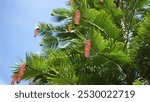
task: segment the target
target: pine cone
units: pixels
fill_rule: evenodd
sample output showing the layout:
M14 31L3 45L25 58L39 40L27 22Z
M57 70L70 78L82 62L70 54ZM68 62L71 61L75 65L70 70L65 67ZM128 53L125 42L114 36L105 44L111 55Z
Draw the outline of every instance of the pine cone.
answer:
M72 28L72 24L68 24L67 29L69 33L71 32Z
M75 25L79 25L81 14L80 16L80 11L78 9L75 14L74 23Z
M90 40L86 40L85 43L84 56L86 59L87 59L90 53L91 45L91 41Z
M39 27L36 27L34 31L34 37L35 37L39 34L40 30Z
M14 85L17 80L17 76L18 75L14 74L12 80L11 81L11 85Z
M17 83L19 83L21 81L26 70L26 66L28 66L26 64L22 64L19 71L17 79Z

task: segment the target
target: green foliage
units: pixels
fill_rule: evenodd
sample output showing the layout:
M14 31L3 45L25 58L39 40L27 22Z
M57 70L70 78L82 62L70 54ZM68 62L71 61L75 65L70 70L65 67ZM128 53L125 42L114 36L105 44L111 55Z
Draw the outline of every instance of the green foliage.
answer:
M62 21L66 19L70 19L68 18L71 17L72 13L67 9L62 8L60 9L61 8L57 9L53 10L54 11L50 14L53 16L55 16L55 20L58 22Z
M144 43L150 43L149 40L150 42L150 29L149 31L150 25L150 13L149 11L144 19L143 23L141 24L138 30L138 34L141 39L142 40L146 42Z
M142 85L144 84L140 81L139 80L135 80L133 83L133 85Z
M23 80L31 80L37 84L52 84L57 85L61 84L66 85L70 84L89 85L93 84L96 85L117 84L115 85L126 84L135 84L133 85L149 84L150 78L150 18L150 12L148 4L148 0L123 0L114 3L114 0L104 0L104 3L102 3L98 0L73 0L72 4L67 5L71 8L67 9L62 8L60 9L53 9L52 15L57 22L63 22L65 25L55 26L51 25L53 24L41 23L39 25L40 31L40 35L42 38L41 45L43 49L41 54L37 55L37 54L30 53L26 55L26 61L23 62L27 64L27 69L24 75ZM84 58L85 40L90 38L91 44L90 54L87 60ZM80 10L81 17L79 26L74 25L74 20L76 9ZM18 73L21 65L16 65L12 73ZM72 28L71 32L67 32L67 25L72 23Z
M103 11L100 12L94 9L89 9L89 11L88 9L86 13L85 11L85 16L83 13L83 15L85 22L87 22L86 26L87 25L94 26L96 28L103 34L105 38L112 38L116 40L117 40L118 37L119 39L120 33L120 32L118 28L113 24L110 18L109 14Z

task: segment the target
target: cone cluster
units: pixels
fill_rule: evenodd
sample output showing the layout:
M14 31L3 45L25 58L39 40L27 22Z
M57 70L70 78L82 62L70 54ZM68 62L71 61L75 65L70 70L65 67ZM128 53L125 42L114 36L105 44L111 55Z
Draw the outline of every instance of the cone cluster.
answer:
M14 74L11 82L11 85L14 85L17 80L17 76L18 75Z
M70 33L72 29L72 24L68 24L67 29L68 32Z
M34 31L34 37L35 37L39 34L40 30L39 27L36 27Z
M91 41L90 40L86 40L85 43L84 56L86 59L87 59L90 54L91 45Z
M14 85L16 81L18 83L21 81L26 70L27 65L26 64L22 64L19 71L17 75L15 74L12 79L11 84L12 85Z
M78 9L75 13L74 23L75 25L79 25L81 15L79 10Z

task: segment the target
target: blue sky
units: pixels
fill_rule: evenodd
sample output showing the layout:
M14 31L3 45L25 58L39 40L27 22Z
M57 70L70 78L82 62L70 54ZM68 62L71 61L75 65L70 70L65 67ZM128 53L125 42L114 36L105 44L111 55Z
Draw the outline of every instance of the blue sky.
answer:
M32 52L36 53L40 51L41 49L39 45L40 39L40 37L34 38L33 36L33 32L36 25L40 22L54 23L54 21L50 15L52 9L56 8L65 7L66 1L68 0L0 0L0 47L0 84L10 84L11 80L11 74L12 76L11 70L12 72L12 67L15 63L19 63L18 58L20 57L24 59L26 51L27 52ZM27 84L27 82L21 82L21 84Z

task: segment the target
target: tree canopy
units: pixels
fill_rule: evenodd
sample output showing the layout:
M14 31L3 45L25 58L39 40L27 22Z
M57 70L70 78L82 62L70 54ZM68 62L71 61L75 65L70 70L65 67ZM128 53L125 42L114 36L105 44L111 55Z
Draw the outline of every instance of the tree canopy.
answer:
M40 54L30 53L26 53L26 59L24 60L21 59L21 64L14 67L13 71L13 75L12 84L18 83L21 81L18 79L27 80L32 80L32 83L38 84L59 85L57 84L64 85L77 85L106 85L113 84L117 85L128 84L128 85L135 84L149 84L150 80L150 14L150 0L71 0L67 3L68 9L64 8L54 9L51 14L54 18L58 25L41 22L38 26L35 31L35 36L41 36L42 40L40 46L43 48Z

